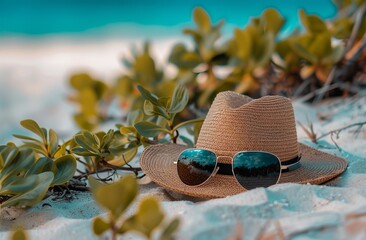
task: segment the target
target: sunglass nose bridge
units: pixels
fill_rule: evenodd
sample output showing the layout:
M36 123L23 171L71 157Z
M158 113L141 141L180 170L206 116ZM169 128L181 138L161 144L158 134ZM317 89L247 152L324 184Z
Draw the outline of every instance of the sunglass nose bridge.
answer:
M228 156L217 156L217 161L221 163L231 164L233 159L232 157Z

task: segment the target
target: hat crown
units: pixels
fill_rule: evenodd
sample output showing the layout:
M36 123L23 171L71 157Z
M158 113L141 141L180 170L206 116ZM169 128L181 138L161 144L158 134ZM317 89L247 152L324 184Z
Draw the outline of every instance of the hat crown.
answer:
M239 151L263 151L270 152L278 156L281 161L286 161L292 159L298 155L298 146L296 129L294 113L291 101L287 98L279 96L267 96L257 99L255 99L230 91L218 93L210 109L202 126L197 142L197 148L209 149L215 152L219 156L228 156L232 157ZM229 163L231 158L220 158L219 161Z

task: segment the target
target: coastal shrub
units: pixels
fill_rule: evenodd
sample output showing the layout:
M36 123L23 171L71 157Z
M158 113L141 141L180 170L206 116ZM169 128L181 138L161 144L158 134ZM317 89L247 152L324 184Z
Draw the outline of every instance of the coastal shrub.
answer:
M96 217L93 222L93 230L96 235L101 235L108 231L111 231L112 239L116 239L117 235L121 235L132 231L140 234L150 240L158 230L159 232L159 239L164 240L172 239L175 232L179 225L179 219L174 219L168 222L165 220L165 216L157 200L152 197L145 197L140 201L136 210L133 214L126 216L125 213L134 201L138 193L138 186L135 176L128 175L111 184L105 184L92 177L89 177L89 183L94 197L97 203L108 212L107 217Z
M87 167L88 171L91 172L107 168L119 168L132 160L136 155L139 148L161 143L176 143L179 141L189 146L194 146L196 140L204 118L192 119L187 121L177 122L175 118L180 113L185 110L189 97L188 90L182 85L177 85L174 89L171 95L159 96L151 92L139 85L137 90L141 93L142 99L142 109L137 109L129 113L125 124L117 124L117 130L112 129L107 132L100 131L95 133L84 130L78 133L70 140L63 145L63 148L69 149L71 153L78 156L77 160ZM191 138L180 133L182 128L190 129L186 132L193 135ZM126 168L121 169L126 170Z
M129 163L136 155L140 147L162 143L175 143L179 142L194 147L203 120L202 118L185 121L177 121L176 116L186 109L189 98L189 92L183 85L179 84L173 90L172 95L158 96L139 85L138 90L142 96L143 108L135 110L130 112L125 125L117 124L117 129L111 129L106 132L101 131L93 132L84 130L77 133L70 139L61 144L58 136L55 130L42 128L34 121L29 119L20 122L23 127L33 133L37 137L14 134L14 136L24 142L19 147L12 143L0 147L0 194L1 206L31 206L42 200L46 195L49 189L58 186L67 190L73 177L78 180L93 174L108 171L124 170L133 171L138 178L141 169L137 167L132 167ZM182 128L187 129L187 133L192 134L192 138L180 133ZM98 176L99 180L108 181L109 177L102 179ZM77 169L77 162L81 164ZM77 170L78 174L74 177Z
M315 101L325 97L338 96L345 94L354 94L365 84L366 42L365 38L366 28L366 2L359 0L342 1L333 0L339 12L331 19L323 19L299 9L299 21L302 25L286 36L281 31L286 21L279 11L270 8L263 11L261 15L250 19L244 28L235 28L231 35L222 35L224 20L213 23L207 12L200 7L194 8L193 15L194 28L183 28L183 34L191 38L194 46L189 46L183 43L177 43L172 47L165 66L159 68L150 52L150 46L147 42L140 51L132 49L130 58L123 58L122 63L127 69L122 75L118 76L114 84L108 84L85 73L76 74L70 78L70 84L76 90L69 98L81 107L74 117L80 128L88 130L96 129L101 123L115 119L113 111L109 111L111 103L118 101L122 112L129 112L143 108L149 111L152 101L144 105L146 99L139 90L146 89L160 96L171 96L176 85L185 85L189 92L188 109L173 116L180 121L203 116L218 91L231 90L254 97L270 94L277 94L292 97L304 96L315 92ZM165 112L158 112L162 103L154 103L154 113L161 116ZM175 76L166 75L168 64L175 68Z
M15 206L20 207L32 206L42 200L46 195L49 188L65 184L74 176L76 169L76 161L73 155L67 154L59 145L58 135L51 129L47 132L46 128L41 128L34 120L25 120L21 122L22 126L37 135L40 139L19 135L13 135L23 140L24 144L18 147L13 144L0 146L0 185L1 207Z

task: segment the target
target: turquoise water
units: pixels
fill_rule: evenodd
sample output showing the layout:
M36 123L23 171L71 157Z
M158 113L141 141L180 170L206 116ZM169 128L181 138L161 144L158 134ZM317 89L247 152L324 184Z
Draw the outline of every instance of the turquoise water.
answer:
M202 6L209 12L213 20L225 19L227 23L239 26L244 26L250 17L259 15L266 7L273 7L278 9L287 19L287 28L291 28L298 23L298 17L297 12L299 8L304 8L307 12L319 15L325 18L331 18L335 13L336 9L330 0L243 0L239 1L231 0L203 0L197 1L189 0L183 1L161 0L150 1L134 0L103 0L66 0L62 1L58 0L51 1L43 0L0 0L0 36L15 35L27 35L66 34L78 34L93 29L97 29L116 24L125 23L160 26L176 26L185 23L191 22L191 11L196 6Z

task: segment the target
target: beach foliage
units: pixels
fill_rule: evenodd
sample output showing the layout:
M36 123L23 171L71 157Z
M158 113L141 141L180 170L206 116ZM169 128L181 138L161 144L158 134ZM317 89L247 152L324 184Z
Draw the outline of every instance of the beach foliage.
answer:
M101 217L96 217L93 222L93 230L96 235L101 235L108 231L111 231L112 239L116 239L116 235L121 235L132 231L140 234L150 240L154 234L159 234L159 239L167 240L172 238L179 225L179 219L174 219L169 222L165 221L165 216L158 201L153 197L146 197L141 199L134 213L127 215L125 213L130 206L134 203L138 193L138 185L135 177L131 175L127 175L112 184L105 184L92 177L89 177L89 183L94 197L98 204L108 212L107 218Z
M147 95L145 89L162 97L171 96L176 86L184 85L189 93L187 108L174 116L178 122L204 116L214 97L220 91L231 90L254 97L270 94L277 94L292 97L305 96L320 89L312 100L347 94L355 94L365 84L366 40L366 2L359 0L333 1L339 12L331 19L324 19L300 9L298 14L300 26L287 35L282 32L287 21L278 10L271 8L265 9L260 16L252 17L243 28L234 28L231 34L221 34L226 22L222 20L215 23L204 9L200 7L194 8L192 16L193 26L183 29L183 34L192 40L192 44L180 43L173 44L164 66L158 65L150 50L150 44L146 43L139 50L135 47L131 50L130 57L123 57L122 62L126 70L122 75L118 76L114 84L105 84L84 73L77 74L70 78L70 83L76 91L71 98L80 106L76 121L81 128L89 130L97 128L99 124L115 119L112 112L108 110L112 102L118 102L122 112L127 112L144 109L145 114L154 114L166 119L170 117L164 109L166 102ZM152 124L140 123L138 129L144 128L142 136L147 135L152 137L164 129Z
M20 135L13 135L21 139L25 142L18 147L10 143L7 145L0 146L0 195L2 198L1 207L13 206L22 207L32 206L42 200L46 195L48 190L53 187L63 185L69 181L74 175L76 171L76 160L74 156L66 153L60 145L58 135L51 128L48 132L45 128L41 128L35 121L27 119L20 122L22 126L36 135L37 138Z
M39 126L35 121L28 119L21 121L21 125L33 134L33 136L14 134L16 138L20 139L24 142L19 147L12 143L0 147L0 186L1 206L31 206L42 200L50 189L56 186L64 187L68 191L69 182L78 170L79 174L76 179L86 178L89 174L96 174L100 180L107 181L112 179L108 177L104 178L99 177L98 172L111 171L113 175L118 170L126 170L134 172L137 178L141 169L137 167L132 167L129 163L136 155L139 148L161 143L175 143L180 142L191 146L195 144L203 118L177 122L176 116L186 109L189 98L189 91L181 84L177 84L170 95L160 96L138 85L138 90L141 95L142 109L137 109L129 113L125 125L117 124L117 129L111 129L106 132L102 131L95 132L84 130L77 133L67 141L61 143L58 134L52 129L48 130ZM92 86L89 80L84 83L73 82L78 89ZM189 137L179 133L183 128L190 129L188 132L194 136ZM77 169L77 161L82 167Z
M139 148L161 143L175 143L179 142L191 146L195 144L203 118L193 119L176 123L176 115L184 111L189 100L189 92L183 85L178 84L170 95L160 96L151 92L140 85L137 87L142 99L142 109L137 109L129 112L125 124L117 124L117 129L112 129L107 132L99 131L95 133L90 131L84 130L78 133L71 139L63 144L62 148L77 156L77 160L87 167L87 172L95 172L107 168L126 170L120 167L129 163L136 155ZM189 129L188 133L192 135L192 138L179 133L183 128Z

